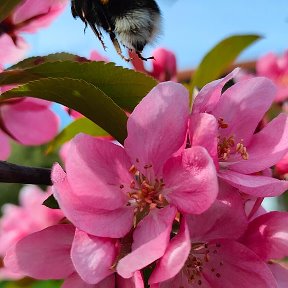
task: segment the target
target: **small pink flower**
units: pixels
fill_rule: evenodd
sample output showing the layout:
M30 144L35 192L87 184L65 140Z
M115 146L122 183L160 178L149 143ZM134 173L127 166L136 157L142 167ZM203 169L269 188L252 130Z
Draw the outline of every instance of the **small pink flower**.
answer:
M277 92L275 100L277 102L284 102L288 97L288 50L282 56L278 56L271 52L264 56L259 59L256 64L256 71L257 75L267 77L271 79L275 84L277 88Z
M10 149L9 138L10 138L24 145L38 145L46 143L55 137L58 131L59 124L59 120L57 116L50 108L51 103L47 101L30 98L17 99L0 102L0 137L1 141L0 154L0 160L6 160L10 153Z
M215 165L219 166L218 172L218 176L233 186L248 194L258 197L279 195L285 191L288 186L288 182L279 180L263 174L264 170L276 164L288 151L288 116L283 113L278 116L269 123L259 132L255 132L259 123L272 103L275 95L275 87L271 81L265 78L257 77L238 82L228 89L223 93L221 92L225 83L237 73L237 69L223 79L217 80L206 85L199 93L196 97L194 102L190 125L190 136L192 145L200 145L206 148L214 159Z
M47 228L43 230L29 235L18 242L14 246L10 248L4 260L5 265L11 270L34 278L43 280L50 279L65 279L61 287L64 288L114 288L112 287L124 288L128 287L135 288L144 288L143 281L140 272L137 271L130 279L124 279L114 273L112 266L115 261L117 250L117 239L112 239L95 237L78 230L73 225L67 224L59 224Z
M18 241L28 235L36 231L38 231L56 223L63 218L63 214L58 210L50 209L42 205L43 202L51 193L44 193L36 186L31 185L23 188L20 192L20 206L9 204L4 205L2 209L3 215L0 221L0 256L1 258L5 256L7 250ZM15 274L4 268L0 268L0 279L18 278L22 278L24 274Z
M43 1L33 0L24 0L15 8L11 15L10 15L0 23L0 63L5 64L13 62L21 59L26 51L28 46L20 35L22 32L31 33L35 33L40 28L48 26L54 19L57 16L64 10L68 1L66 0L47 0Z
M245 233L241 238L241 242L252 250L264 261L268 263L268 266L277 281L279 288L283 288L287 286L288 276L288 269L276 261L283 260L288 254L288 213L275 211L273 212L265 213L261 212L259 216L251 220Z
M78 228L90 234L100 237L109 237L118 238L123 237L136 226L133 236L132 252L120 260L117 266L118 273L125 278L130 278L134 272L146 266L162 256L168 243L172 224L176 214L177 210L182 213L199 214L208 209L214 201L218 192L218 186L216 172L212 159L203 147L195 146L187 149L183 147L186 137L189 114L188 97L188 92L182 85L171 82L166 82L158 85L142 100L129 117L127 128L128 134L123 147L103 140L84 135L79 135L71 142L68 155L65 162L65 171L58 165L53 166L52 179L54 186L54 194L62 210L69 220Z
M155 58L152 62L152 71L150 72L145 69L143 61L137 56L136 56L132 51L130 55L132 59L132 63L136 71L143 72L149 74L161 82L167 81L171 80L177 82L177 62L175 54L171 51L167 49L163 48L158 48L152 52L152 56Z
M178 233L170 242L164 255L158 262L149 280L152 288L162 288L179 287L188 288L209 287L218 288L223 287L268 288L277 287L276 280L265 262L246 246L239 242L239 238L246 229L248 222L243 207L243 203L238 193L235 193L235 189L222 182L220 186L219 197L211 207L207 211L200 215L189 215L183 219Z

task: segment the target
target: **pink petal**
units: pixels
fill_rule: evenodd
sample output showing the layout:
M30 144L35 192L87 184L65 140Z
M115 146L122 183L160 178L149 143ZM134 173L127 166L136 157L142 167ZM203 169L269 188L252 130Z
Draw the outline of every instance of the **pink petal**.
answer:
M81 279L77 273L73 273L72 275L67 278L61 286L61 288L115 288L115 279L114 275L112 275L104 279L104 280L97 284L89 284L85 282Z
M7 160L11 152L11 149L9 141L7 135L0 130L0 144L1 142L0 151L0 160Z
M216 242L211 242L207 244L209 250L207 258L203 255L200 261L201 271L196 274L196 267L192 263L192 268L188 266L189 262L185 264L185 268L173 278L155 287L164 288L176 287L191 288L197 288L201 287L206 288L255 288L276 288L277 284L271 272L265 263L260 260L254 253L239 243L227 240L220 240ZM199 250L198 252L191 250L191 257L198 257L200 260Z
M93 61L100 61L109 62L109 59L103 56L95 50L93 50L92 52L91 50L90 56L90 60Z
M228 126L226 129L220 129L221 136L230 137L228 136L234 135L235 143L239 143L243 139L244 146L245 145L249 144L251 138L258 124L261 120L265 113L269 108L275 96L275 87L271 80L260 77L256 77L251 79L240 81L224 92L213 112L213 114L217 119L222 118Z
M229 165L229 169L231 169L241 173L249 174L257 172L265 169L274 165L281 160L288 151L288 115L283 113L274 119L258 133L252 136L251 142L248 144L247 151L249 155L249 159L247 160L240 161L234 164Z
M152 210L138 225L133 235L133 239L132 252L127 255L119 261L117 267L116 267L118 274L124 278L131 278L134 272L143 268L158 259L164 254L169 241L172 224L176 214L176 209L172 207L168 206L160 210Z
M9 132L16 139L21 143L25 145L39 145L47 142L51 140L56 135L58 131L59 121L58 117L49 109L42 109L38 111L17 109L17 104L2 105L1 112L5 127Z
M203 276L213 288L232 288L239 287L252 288L256 287L267 288L276 288L277 284L271 272L265 263L260 260L252 251L239 243L227 240L221 240L214 242L210 242L208 247L211 251L214 245L216 253L209 253L210 257L209 261L202 271Z
M285 176L283 175L288 174L288 153L275 165L275 169L278 175Z
M279 68L277 64L277 57L275 54L271 52L259 58L257 62L256 63L256 70L258 75L261 76L265 76L272 79L276 77L276 75L279 75Z
M106 237L119 238L124 236L128 233L132 226L134 213L132 208L126 206L115 210L106 210L94 208L94 203L83 203L81 198L75 195L68 182L65 173L57 163L52 170L52 180L54 184L54 195L66 217L78 228L90 234L101 237Z
M82 279L86 282L90 284L96 284L100 282L108 276L114 273L112 269L111 269L116 259L117 250L116 245L116 240L109 238L102 238L93 236L86 233L77 229L76 230L75 235L72 246L71 255L72 261L76 270Z
M124 146L132 161L144 175L146 172L145 166L152 165L154 172L157 176L161 174L163 165L169 157L181 147L186 136L189 112L189 106L188 99L189 93L182 85L171 82L166 82L157 85L147 96L143 98L139 105L133 111L128 120L127 128L128 132L128 137L126 138Z
M200 113L198 114L192 114L190 120L189 128L190 136L190 141L192 146L201 146L205 148L213 159L216 167L218 167L218 156L217 152L218 138L218 123L216 119L213 115L205 113Z
M256 175L247 175L239 173L234 171L228 170L221 170L217 173L219 177L234 187L238 188L240 191L256 197L264 197L279 196L288 189L288 182L283 180L283 181L271 177Z
M200 242L198 243L209 241L213 239L219 239L223 238L228 239L238 239L243 234L247 227L248 223L241 197L237 190L226 183L220 182L219 193L217 199L209 209L200 215L188 215L186 217L190 232L190 236L193 242Z
M240 69L236 67L233 71L223 78L218 80L213 81L205 85L200 91L196 97L193 103L192 110L192 114L197 113L209 112L213 111L219 100L220 99L222 90L225 84L234 77L236 76Z
M177 63L175 54L171 51L164 48L158 48L153 51L153 55L155 59L152 62L153 67L152 76L162 82L171 80L173 81L177 81Z
M264 260L277 259L282 259L288 255L288 213L275 211L273 212L267 213L258 217L251 222L243 238L243 243L246 245Z
M119 276L116 277L117 288L144 288L144 284L141 273L140 271L136 271L131 278L127 279L123 278Z
M5 265L12 271L18 273L22 273L28 276L38 279L63 279L73 273L74 269L70 257L70 249L74 235L75 230L72 225L55 225L29 235L21 240L14 246L9 249L4 260Z
M188 257L191 248L191 244L189 234L189 230L185 218L181 221L180 229L178 233L170 242L166 250L164 255L160 259L153 271L149 279L150 284L162 282L175 276L181 270L185 263Z
M130 191L130 184L132 180L132 176L129 172L131 165L130 161L123 148L111 142L93 137L88 135L80 134L72 140L68 151L69 157L66 158L65 166L67 173L67 177L73 191L74 195L78 197L81 202L99 209L114 210L120 208L127 203L128 199L127 192Z
M216 170L212 159L204 148L197 146L183 150L182 156L177 156L169 159L164 167L163 174L164 183L165 183L163 194L171 204L175 205L179 210L185 213L200 214L209 208L216 199L218 192L218 184Z
M0 53L0 66L8 64L13 64L20 60L24 58L25 54L28 52L29 46L22 37L17 37L16 44L16 45L8 34L2 34L0 38L0 48L1 46Z
M288 269L284 267L279 264L275 263L269 263L268 267L269 267L273 274L276 280L278 285L277 287L280 288L287 288L288 278Z
M128 54L129 52L129 56L131 59L131 63L135 71L146 73L149 73L146 70L143 62L144 62L143 60L139 58L135 51L129 51Z
M63 11L67 3L67 0L51 0L39 1L31 0L27 0L18 6L13 14L13 24L21 24L22 22L26 22L26 25L22 25L16 30L18 31L34 33L41 27L45 27L49 25L54 19L59 14Z

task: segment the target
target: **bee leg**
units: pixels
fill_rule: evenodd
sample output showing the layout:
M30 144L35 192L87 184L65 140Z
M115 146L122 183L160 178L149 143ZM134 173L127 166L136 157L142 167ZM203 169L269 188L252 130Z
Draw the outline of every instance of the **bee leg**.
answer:
M104 41L102 40L102 36L101 32L99 32L94 24L88 22L90 27L91 27L92 30L99 40L102 45L102 46L106 52L106 47Z
M135 51L135 52L141 60L145 61L150 60L154 60L155 59L154 56L151 56L147 58L143 57L140 51Z
M127 62L130 62L131 60L131 58L126 58L122 53L122 51L119 43L114 33L115 32L109 32L109 35L115 49L118 54L121 58Z

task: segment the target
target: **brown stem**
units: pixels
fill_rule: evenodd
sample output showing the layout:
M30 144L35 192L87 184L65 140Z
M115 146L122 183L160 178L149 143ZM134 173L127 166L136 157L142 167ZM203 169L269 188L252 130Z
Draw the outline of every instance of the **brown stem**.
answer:
M5 183L16 183L29 184L33 184L52 185L51 178L51 169L45 168L39 168L23 166L18 165L10 163L4 161L0 161L0 182Z

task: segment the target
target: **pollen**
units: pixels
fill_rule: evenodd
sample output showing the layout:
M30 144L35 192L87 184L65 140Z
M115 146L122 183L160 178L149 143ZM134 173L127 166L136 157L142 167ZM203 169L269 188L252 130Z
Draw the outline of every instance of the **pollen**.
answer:
M232 154L240 154L240 155L243 160L247 160L249 159L249 155L246 148L243 143L244 139L241 139L239 143L235 144L235 139L234 135L232 135L228 137L224 137L218 136L218 147L217 145L218 159L221 161L226 161L231 155ZM228 128L228 124L226 123L225 122L223 118L219 118L218 121L218 125L219 129L224 129Z
M163 179L148 179L148 177L144 175L133 165L129 170L129 173L133 175L133 179L130 184L130 190L127 194L129 199L127 205L128 206L134 206L134 211L135 219L138 219L136 222L139 220L139 215L143 218L143 214L147 213L151 210L157 208L162 208L168 205L168 203L162 193L163 188L165 185ZM154 167L150 164L146 164L143 168L147 172ZM146 174L149 175L149 173Z
M202 273L206 268L206 273L212 274L216 278L221 278L221 266L223 266L223 262L221 261L222 265L216 265L219 267L213 267L211 261L211 250L213 254L221 253L220 252L221 245L217 244L204 244L198 243L196 244L192 244L190 253L182 270L182 275L187 278L188 283L194 287L200 286L203 284ZM215 264L215 261L212 262Z

